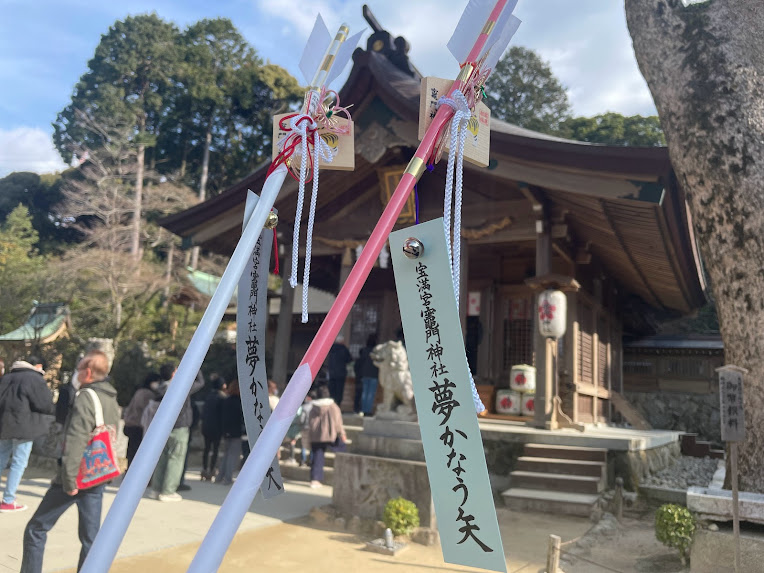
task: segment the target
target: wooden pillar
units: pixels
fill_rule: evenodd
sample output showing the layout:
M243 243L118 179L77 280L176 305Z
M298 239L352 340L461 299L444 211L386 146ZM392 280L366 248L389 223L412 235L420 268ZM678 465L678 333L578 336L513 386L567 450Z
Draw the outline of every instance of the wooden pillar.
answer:
M378 330L378 342L382 343L389 340L394 340L396 331L401 325L400 312L397 298L395 291L387 290L383 293L382 314Z
M599 383L599 370L603 365L599 365L599 340L598 325L599 327L597 306L596 302L592 307L591 311L593 316L592 321L593 326L592 345L592 384L594 388L594 395L592 401L592 407L593 423L598 423Z
M535 412L532 424L539 428L545 428L551 417L552 405L553 372L552 365L552 350L547 339L541 336L538 326L538 312L536 312L536 298L534 297L533 305L534 313L533 327L534 331L534 349L536 372ZM536 221L536 277L547 275L551 269L551 242L550 225L548 219L544 215Z
M280 262L281 268L283 269L282 276L280 307L274 344L274 353L272 379L282 390L286 384L289 354L291 343L291 333L293 314L294 291L289 284L288 273L291 266L291 245L285 245L284 254Z
M343 253L341 263L339 284L338 291L339 292L347 279L353 267L353 260L351 248L346 247ZM352 313L349 313L339 333L341 335L345 337L345 343L349 345L350 341L351 327L351 317Z
M573 384L572 397L572 408L571 417L574 423L578 423L578 394L577 387L578 379L580 335L578 317L578 294L574 292L567 292L567 320L566 324L565 359L565 369L568 375L566 381Z
M483 329L483 338L478 350L478 371L481 377L493 380L498 376L491 358L493 354L492 350L494 341L495 315L494 309L496 288L494 284L481 290L481 300L480 319Z

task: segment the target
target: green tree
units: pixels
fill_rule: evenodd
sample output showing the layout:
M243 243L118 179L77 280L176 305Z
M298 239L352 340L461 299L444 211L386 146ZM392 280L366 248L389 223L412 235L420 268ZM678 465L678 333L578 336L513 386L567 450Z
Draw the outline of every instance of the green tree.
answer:
M35 247L38 241L38 234L34 227L27 207L20 204L12 210L0 227L0 300L0 331L7 332L19 326L32 307L33 300L39 297L43 286L40 281L44 261Z
M228 19L219 18L211 20L202 20L188 27L180 37L179 50L183 57L172 95L171 109L163 123L158 145L162 163L159 169L163 173L179 175L184 182L198 190L202 199L218 191L249 172L270 153L272 114L300 103L303 92L296 80L281 67L264 63Z
M535 51L514 45L498 62L486 85L487 104L491 109L493 116L518 126L548 134L559 134L562 122L570 117L570 106L565 88L553 74L548 64Z
M34 228L38 234L38 241L34 246L42 253L59 252L65 245L77 240L77 233L65 226L55 212L55 208L63 199L61 191L62 179L61 175L46 175L42 176L35 173L23 172L13 172L0 180L0 222L4 221L8 216L19 204L24 205L28 209Z
M68 293L73 315L93 335L117 338L126 336L148 307L150 301L160 296L170 277L162 269L158 255L171 244L169 234L157 228L155 220L190 205L193 198L187 189L159 179L149 170L144 175L151 184L147 188L143 208L142 241L147 247L138 260L130 254L133 206L129 193L137 166L135 159L139 147L132 141L133 126L128 123L104 124L79 114L77 119L79 128L103 134L106 143L90 151L88 160L79 166L76 177L68 178L62 191L64 199L58 210L60 217L83 236L82 241L66 253L57 270L61 283L60 292Z
M104 143L104 135L82 128L77 120L77 113L83 113L98 122L117 120L134 125L134 132L131 136L137 148L134 184L132 189L133 205L130 253L137 260L141 255L141 215L145 169L145 149L154 145L156 127L163 114L163 98L170 86L177 67L177 28L153 14L126 17L124 21L118 21L103 35L86 72L76 86L70 104L59 113L54 124L54 142L65 160L71 160L73 146L95 148Z
M609 112L591 117L578 117L565 119L561 125L561 134L568 138L586 142L613 145L650 147L655 146L665 146L666 142L658 116L625 116L617 113Z

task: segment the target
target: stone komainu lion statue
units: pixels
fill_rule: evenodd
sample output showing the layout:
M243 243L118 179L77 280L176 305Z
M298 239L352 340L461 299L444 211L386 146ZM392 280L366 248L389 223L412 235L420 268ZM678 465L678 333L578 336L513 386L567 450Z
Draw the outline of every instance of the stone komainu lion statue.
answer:
M377 407L377 415L382 417L415 418L416 414L413 387L406 350L400 341L388 341L374 347L370 355L373 362L379 369L379 383L383 389L383 402Z

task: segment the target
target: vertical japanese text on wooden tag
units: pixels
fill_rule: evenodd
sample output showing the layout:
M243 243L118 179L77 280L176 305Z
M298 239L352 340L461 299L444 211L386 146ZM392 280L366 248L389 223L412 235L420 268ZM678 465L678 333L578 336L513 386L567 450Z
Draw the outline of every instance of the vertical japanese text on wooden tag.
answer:
M719 381L721 424L721 437L724 442L739 442L745 440L745 427L743 393L743 370L736 366L728 365L717 369Z
M319 135L334 153L334 158L330 163L320 158L319 167L324 169L353 171L355 166L354 139L354 123L350 120L336 116L335 120L339 127L347 126L349 130L347 134L337 134L324 128L319 129ZM274 161L279 152L278 143L291 132L280 129L280 120L290 114L274 115L273 124L272 157ZM292 157L292 167L297 170L300 166L300 156L295 153Z
M237 304L237 331L236 352L239 387L248 442L252 448L260 435L271 414L268 396L268 382L265 364L265 342L267 311L268 270L273 240L273 230L264 227L238 283ZM283 492L283 483L277 457L271 464L260 487L265 499L271 498ZM248 191L244 220L246 226L259 199L254 193Z
M464 158L474 164L484 167L489 165L490 137L490 120L491 110L481 101L476 107L467 125L467 132L464 149ZM422 140L437 111L439 99L446 94L454 81L433 77L427 77L422 79L420 86L420 102L418 139ZM449 134L446 135L445 151L448 151Z
M446 562L506 572L506 564L487 469L480 430L470 388L469 372L454 293L442 219L442 218L394 232L389 239L397 291L422 440L444 558ZM403 254L404 242L411 237L418 239L424 247L423 254L414 260Z

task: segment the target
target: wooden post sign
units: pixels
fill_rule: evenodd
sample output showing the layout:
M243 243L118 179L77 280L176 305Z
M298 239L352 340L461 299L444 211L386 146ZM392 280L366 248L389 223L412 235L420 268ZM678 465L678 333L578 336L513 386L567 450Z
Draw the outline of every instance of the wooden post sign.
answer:
M743 375L747 370L731 365L727 365L717 369L719 381L721 424L721 436L724 442L742 442L745 438L745 428L743 398Z
M719 380L721 425L721 434L722 440L729 443L732 496L733 534L735 541L735 552L734 569L736 573L740 570L741 558L739 514L738 473L738 443L745 440L745 427L743 393L743 374L748 373L746 369L732 365L726 365L717 369Z

